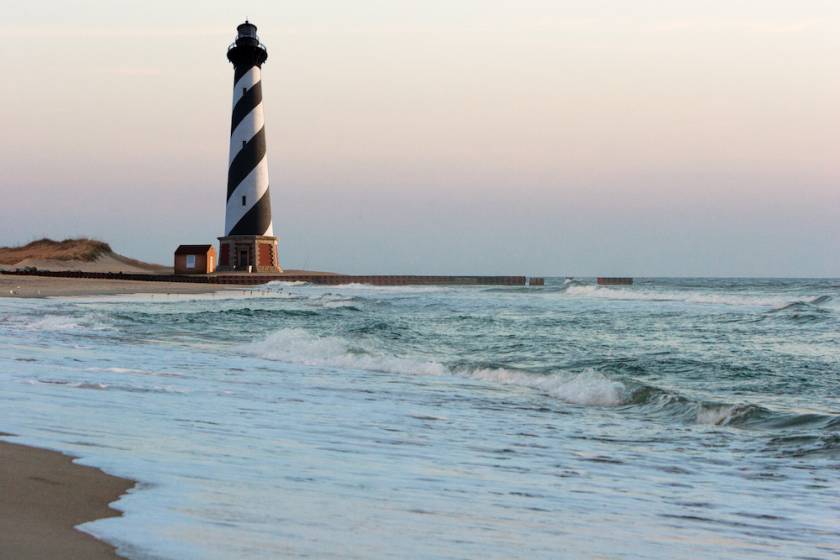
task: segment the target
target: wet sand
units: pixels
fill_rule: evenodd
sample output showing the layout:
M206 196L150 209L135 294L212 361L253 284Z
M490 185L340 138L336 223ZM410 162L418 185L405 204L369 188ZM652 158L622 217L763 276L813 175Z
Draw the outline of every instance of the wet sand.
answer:
M121 558L112 546L74 528L76 525L97 519L119 516L120 512L107 506L135 485L132 481L108 475L98 469L74 464L71 457L56 452L0 441L0 549L0 558L27 560L59 558L68 560L77 559L93 560Z

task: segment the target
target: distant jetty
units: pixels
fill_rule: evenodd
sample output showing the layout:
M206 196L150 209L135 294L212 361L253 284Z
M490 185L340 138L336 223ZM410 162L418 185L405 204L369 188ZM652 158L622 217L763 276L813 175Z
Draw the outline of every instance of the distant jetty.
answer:
M632 277L597 277L597 285L631 285L635 282Z
M273 281L290 282L302 282L323 285L365 284L379 286L439 285L455 285L464 286L473 285L524 286L528 285L528 278L524 276L478 276L436 275L349 275L326 273L305 274L291 273L268 274L250 273L241 273L196 275L157 274L151 273L143 274L115 272L89 272L66 270L54 271L26 268L27 269L4 270L3 274L23 276L38 276L58 278L67 278L134 281L235 285L262 285Z

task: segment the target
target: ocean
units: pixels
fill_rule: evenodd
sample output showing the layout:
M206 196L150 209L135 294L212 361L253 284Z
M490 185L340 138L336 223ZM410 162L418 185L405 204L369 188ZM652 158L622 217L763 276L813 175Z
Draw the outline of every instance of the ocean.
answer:
M321 286L281 283L208 295L144 295L0 301L0 429L21 436L14 440L76 454L82 463L139 481L138 487L116 504L126 515L83 525L83 529L114 544L130 559L335 558L501 559L610 558L840 558L840 280L702 279L644 279L631 286L599 287L592 281L557 278L542 288Z

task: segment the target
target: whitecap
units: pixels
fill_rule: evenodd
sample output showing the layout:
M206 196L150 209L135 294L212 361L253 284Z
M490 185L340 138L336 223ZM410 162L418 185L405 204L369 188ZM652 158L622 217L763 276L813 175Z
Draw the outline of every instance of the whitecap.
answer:
M534 389L568 403L593 406L615 406L623 404L627 397L627 387L621 382L611 379L599 372L589 369L576 374L568 373L542 374L535 374L504 369L482 369L465 373L469 377L501 384L519 386Z
M30 330L45 331L61 331L72 330L80 328L82 325L72 317L59 315L47 315L30 323L27 325Z
M260 341L240 346L240 350L246 353L267 359L313 366L324 366L396 373L420 373L434 375L447 374L446 368L433 361L418 361L375 352L361 346L352 347L344 338L330 336L319 337L299 328L290 328L277 331Z
M48 314L31 321L24 322L24 326L27 330L49 332L74 331L100 331L109 330L113 327L106 322L102 321L100 316L95 314L88 314L80 317L76 317L68 315L52 314Z

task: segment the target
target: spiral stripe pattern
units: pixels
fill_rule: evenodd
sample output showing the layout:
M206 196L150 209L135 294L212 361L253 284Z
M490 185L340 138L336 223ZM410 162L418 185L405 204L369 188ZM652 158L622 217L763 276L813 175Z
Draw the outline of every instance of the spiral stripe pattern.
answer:
M273 236L264 119L262 103L261 69L259 64L237 64L235 67L231 127L225 232L226 236L244 235Z

